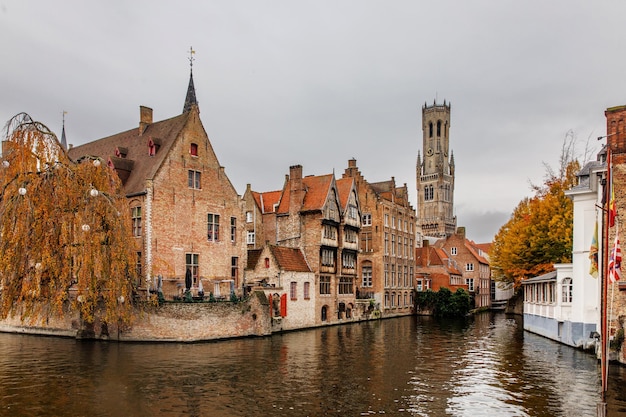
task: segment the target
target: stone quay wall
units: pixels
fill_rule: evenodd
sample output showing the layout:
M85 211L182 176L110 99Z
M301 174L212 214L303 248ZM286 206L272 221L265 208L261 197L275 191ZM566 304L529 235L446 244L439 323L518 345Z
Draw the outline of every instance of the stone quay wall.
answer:
M266 336L271 334L271 319L268 300L262 292L254 292L248 301L236 303L225 302L209 303L167 303L140 311L130 327L122 329L112 324L105 325L97 321L91 326L87 326L79 319L78 314L67 314L62 317L50 317L21 319L18 315L0 320L0 331L4 332L43 335L135 342L194 342L252 336Z

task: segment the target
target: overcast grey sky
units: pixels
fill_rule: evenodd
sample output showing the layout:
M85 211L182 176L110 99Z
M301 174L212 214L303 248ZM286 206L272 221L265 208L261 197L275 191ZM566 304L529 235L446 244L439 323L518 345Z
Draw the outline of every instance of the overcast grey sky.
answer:
M532 194L528 182L542 183L546 163L557 169L561 146L568 130L577 138L581 159L588 137L597 151L596 137L605 133L605 108L626 103L626 55L623 42L626 1L531 0L331 1L54 1L0 0L0 124L23 110L60 135L64 109L68 142L77 145L138 126L140 104L154 108L155 121L181 114L189 76L189 47L196 51L193 70L202 121L220 161L240 195L248 182L256 191L280 190L290 165L303 164L304 175L341 174L353 156L366 179L374 183L395 177L397 184L407 183L415 207L416 157L421 145L421 109L425 102L452 102L450 140L456 163L455 209L459 226L466 226L469 237L479 242L489 241L523 198Z

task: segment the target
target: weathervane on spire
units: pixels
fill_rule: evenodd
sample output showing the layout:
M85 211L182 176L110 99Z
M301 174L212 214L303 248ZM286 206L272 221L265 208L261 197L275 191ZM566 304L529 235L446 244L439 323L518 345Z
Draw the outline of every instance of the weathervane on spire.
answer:
M196 53L195 52L192 47L190 47L189 54L190 54L188 60L189 58L190 65L191 70L193 66L194 57L192 56Z

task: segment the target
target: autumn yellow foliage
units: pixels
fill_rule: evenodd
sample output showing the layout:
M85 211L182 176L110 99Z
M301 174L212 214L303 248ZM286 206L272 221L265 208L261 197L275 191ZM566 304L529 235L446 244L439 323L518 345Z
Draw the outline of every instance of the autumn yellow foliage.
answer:
M509 221L501 227L495 238L490 254L490 258L494 272L494 279L507 282L513 282L517 288L522 280L553 271L553 263L564 263L571 262L573 238L573 207L571 199L565 195L565 191L575 185L576 175L580 166L577 161L569 161L559 175L550 175L542 187L535 187L535 196L521 201L515 209Z
M131 319L133 287L137 279L135 268L136 256L131 235L129 210L117 175L104 162L94 158L77 162L71 161L53 133L46 127L22 112L6 124L0 168L0 318L17 313L24 317L38 317L78 310L84 322L91 323L97 318L110 323L127 322Z

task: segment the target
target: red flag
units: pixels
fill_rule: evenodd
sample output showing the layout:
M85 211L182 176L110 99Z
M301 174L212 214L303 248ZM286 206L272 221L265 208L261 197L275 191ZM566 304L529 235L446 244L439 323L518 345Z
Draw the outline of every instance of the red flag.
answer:
M608 266L609 268L609 277L612 283L613 283L621 279L621 265L622 257L620 245L619 240L618 234L616 231L615 241L613 249L611 252Z

